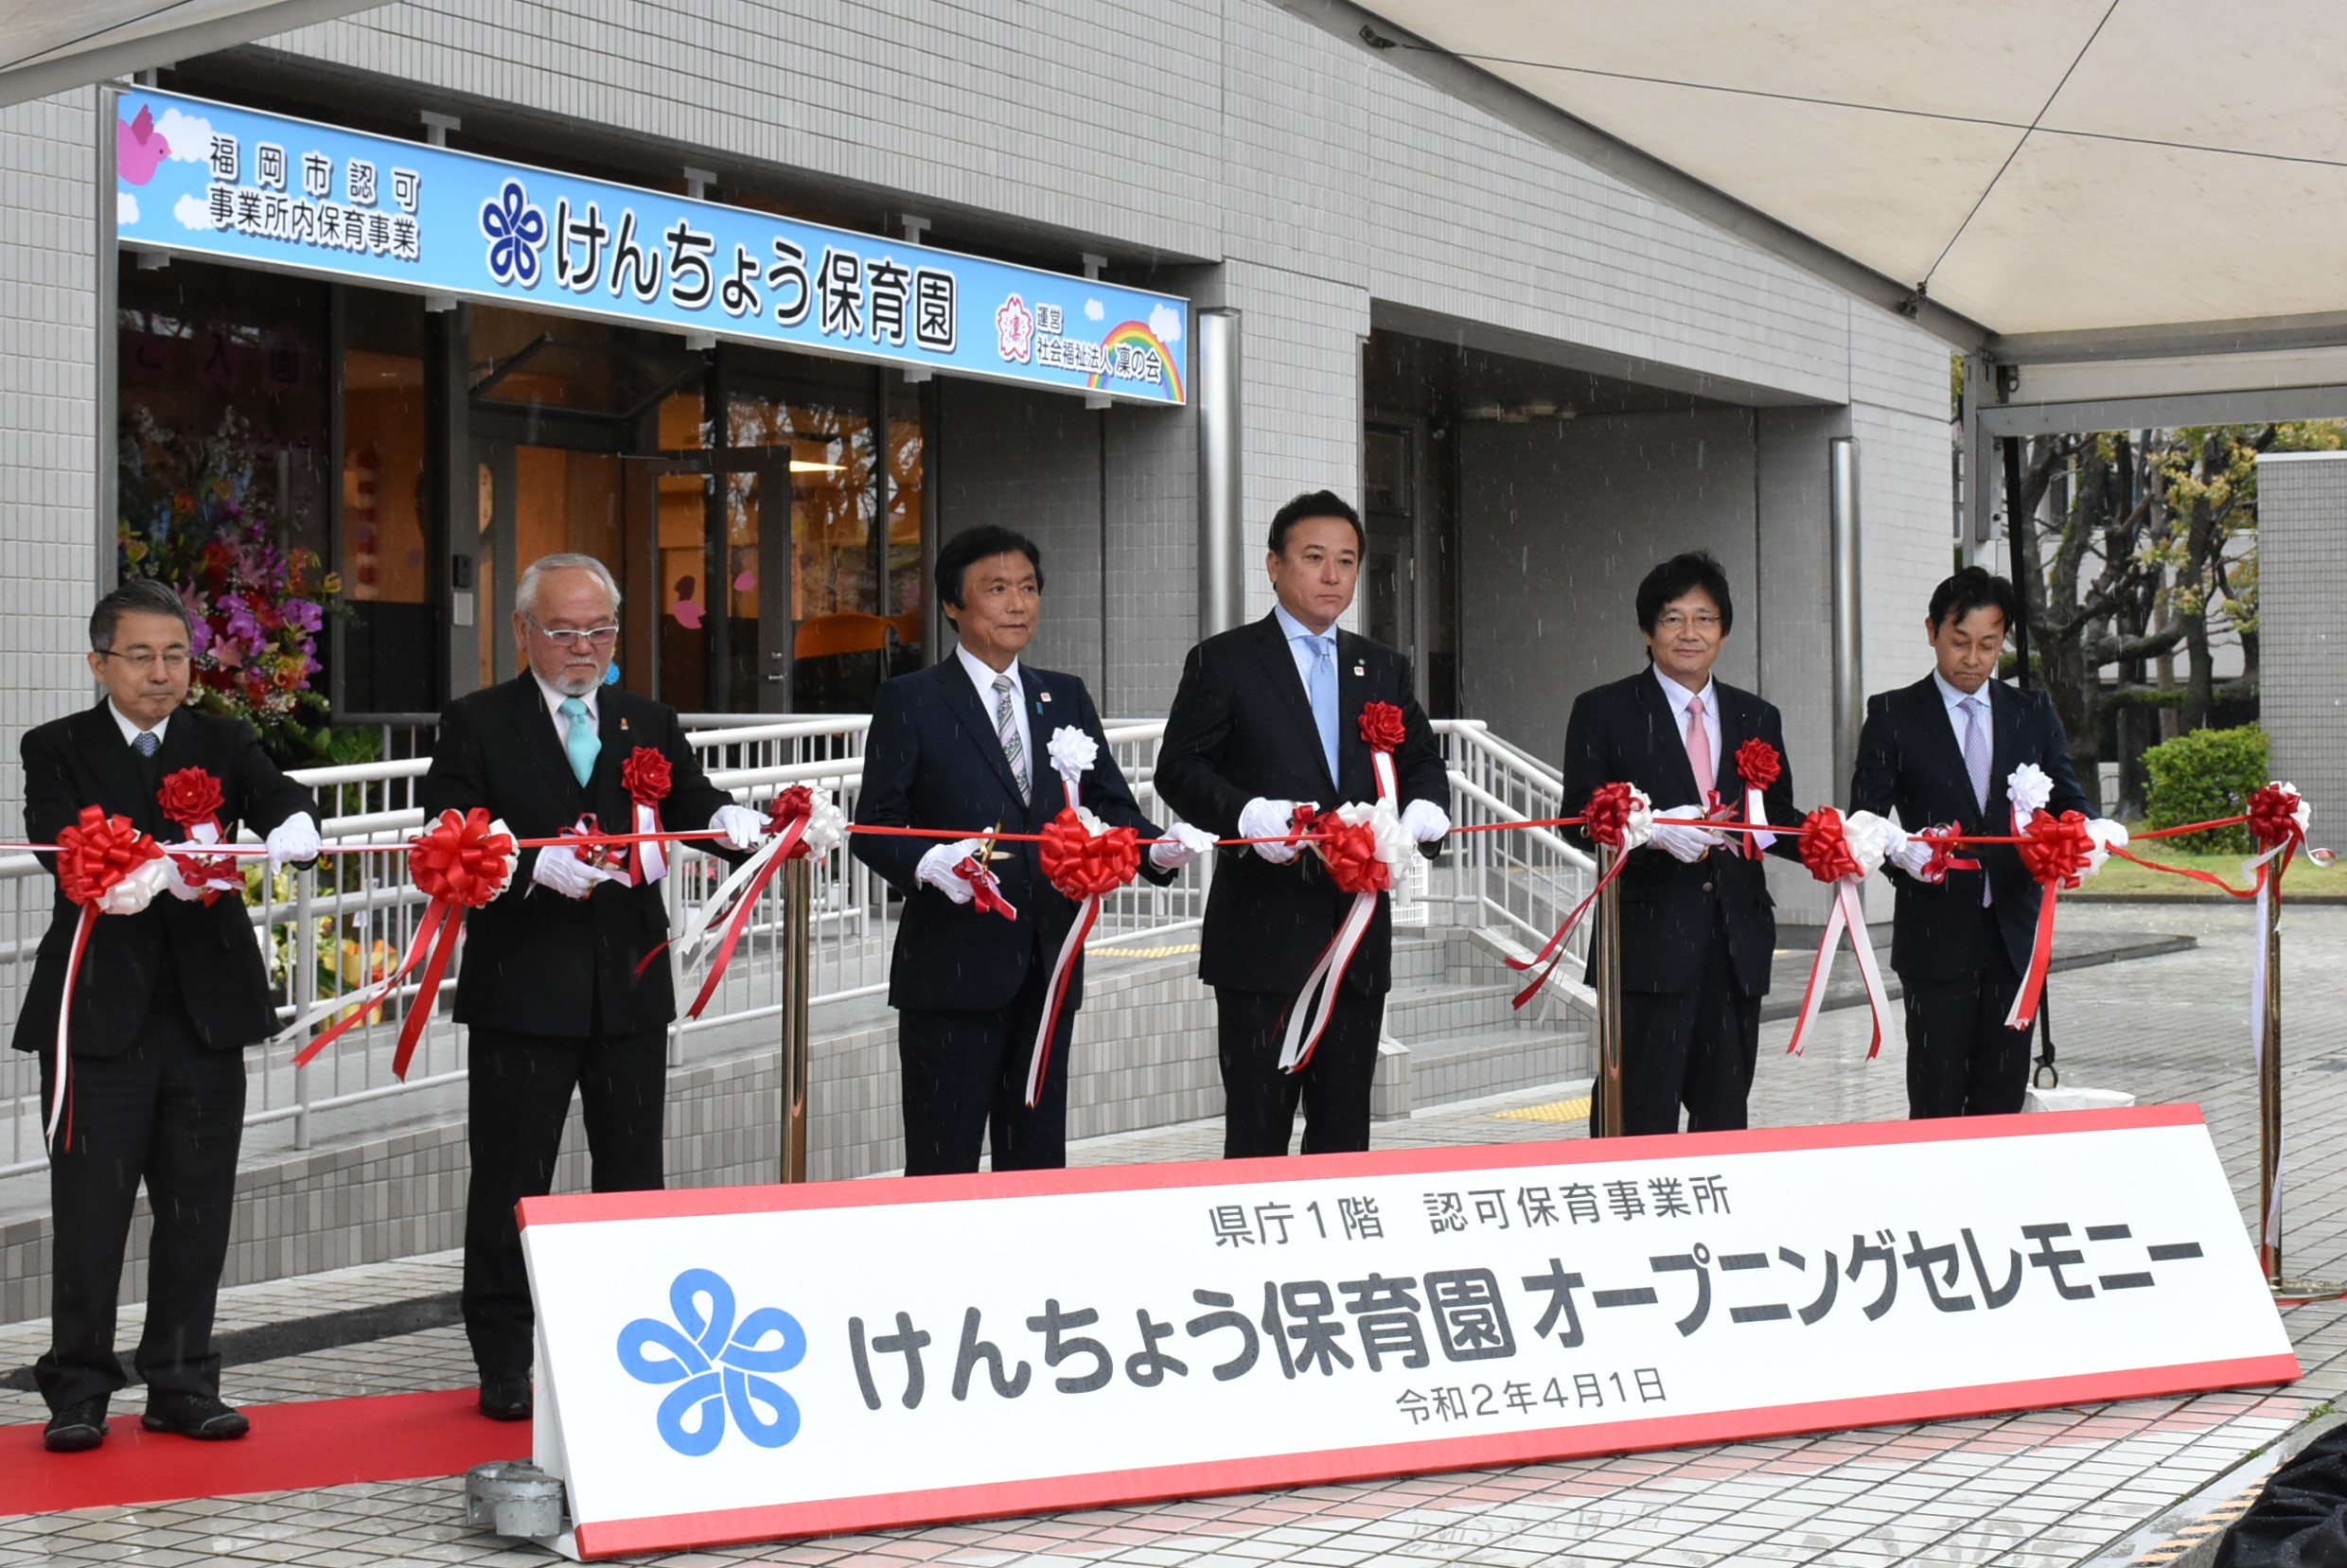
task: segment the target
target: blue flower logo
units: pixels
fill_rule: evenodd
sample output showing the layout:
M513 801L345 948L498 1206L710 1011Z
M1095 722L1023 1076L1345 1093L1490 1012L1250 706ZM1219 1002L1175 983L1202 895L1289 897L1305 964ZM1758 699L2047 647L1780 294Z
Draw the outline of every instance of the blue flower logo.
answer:
M662 1439L678 1453L697 1458L714 1451L725 1437L728 1417L754 1445L771 1449L789 1444L801 1427L797 1401L778 1384L758 1374L788 1372L802 1362L807 1346L802 1326L790 1313L772 1307L753 1311L736 1326L734 1291L722 1277L707 1269L687 1269L673 1280L669 1295L675 1325L651 1318L637 1318L620 1332L617 1348L622 1366L640 1383L679 1384L661 1402L656 1422Z
M488 240L487 263L492 275L500 285L519 284L526 289L534 287L541 271L538 254L548 239L548 225L542 209L527 201L525 188L518 179L506 179L497 197L484 203L480 218L482 233Z

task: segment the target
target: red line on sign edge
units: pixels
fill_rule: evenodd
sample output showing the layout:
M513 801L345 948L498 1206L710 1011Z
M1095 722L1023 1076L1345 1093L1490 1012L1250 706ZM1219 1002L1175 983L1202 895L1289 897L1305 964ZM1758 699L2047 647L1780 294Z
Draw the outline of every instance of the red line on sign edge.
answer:
M1721 1442L1760 1440L1820 1432L2296 1382L2303 1372L2295 1353L1622 1422L1291 1454L585 1524L574 1534L581 1556L589 1559L1104 1506L1612 1454Z
M2011 1137L2202 1124L2205 1119L2197 1102L1998 1116L1820 1125L1729 1132L1511 1143L1461 1148L1390 1150L1360 1154L1094 1167L1064 1170L534 1197L520 1205L521 1225L704 1217L749 1213L1350 1178L1544 1164L1592 1165L1629 1161Z

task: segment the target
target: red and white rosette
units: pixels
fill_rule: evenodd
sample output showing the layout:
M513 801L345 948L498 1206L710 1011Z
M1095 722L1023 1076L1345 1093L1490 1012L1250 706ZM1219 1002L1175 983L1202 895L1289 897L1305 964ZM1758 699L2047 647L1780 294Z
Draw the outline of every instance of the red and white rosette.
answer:
M1025 1082L1025 1103L1031 1109L1038 1105L1048 1073L1053 1038L1076 961L1097 920L1103 898L1130 883L1138 872L1141 853L1135 829L1112 826L1081 806L1081 777L1097 761L1098 744L1079 727L1064 726L1054 731L1047 748L1048 755L1062 781L1068 803L1044 828L1039 848L1043 873L1054 889L1082 907L1056 957Z
M1612 868L1584 899L1570 911L1542 949L1529 961L1506 957L1509 967L1520 973L1537 971L1530 982L1513 998L1513 1007L1521 1009L1539 994L1564 955L1566 940L1603 891L1620 876L1629 860L1629 852L1644 845L1651 838L1655 822L1650 799L1630 784L1616 782L1595 790L1582 814L1584 831L1593 841L1621 852Z
M2024 812L2018 797L2014 807L2021 842L2017 847L2026 870L2042 890L2030 960L2003 1025L2008 1029L2025 1029L2034 1024L2049 970L2059 890L2077 889L2099 864L2107 849L2082 812L2066 811L2057 815L2037 808L2026 816L2026 828L2018 825Z
M689 920L678 947L689 966L706 946L714 952L703 983L686 1013L697 1019L715 995L767 886L786 860L826 855L845 838L845 816L827 792L798 784L782 791L770 804L767 838L757 851L736 867Z
M1767 741L1756 737L1742 742L1735 754L1735 765L1743 786L1745 821L1757 824L1767 822L1764 794L1782 778L1783 763L1778 749ZM1748 855L1756 858L1773 844L1776 835L1756 828L1747 832Z
M662 832L659 808L672 789L672 766L667 756L656 748L640 745L634 748L621 768L621 781L631 801L631 833L640 836L656 836ZM664 845L655 837L644 837L626 846L626 863L630 885L641 886L663 878L668 870Z
M397 1039L393 1065L394 1076L403 1080L458 945L465 911L485 907L503 893L512 882L518 863L517 838L502 819L492 819L485 808L476 807L463 814L448 809L408 846L410 879L430 899L405 954L391 974L359 993L328 999L316 1013L349 1011L346 1015L312 1038L293 1058L296 1067L307 1066L330 1044L371 1014L413 973L422 970L417 993L410 1006ZM295 1031L309 1025L307 1017L294 1025Z
M224 795L220 781L204 768L189 767L166 775L157 797L164 817L178 825L190 842L202 846L219 845L223 839ZM244 881L242 869L235 856L173 850L167 853L184 887L201 890L201 901L208 906L228 890L242 895Z
M1803 861L1816 879L1833 887L1834 898L1787 1054L1801 1055L1806 1038L1821 1009L1833 959L1845 928L1867 993L1874 1026L1867 1059L1878 1057L1891 1024L1888 999L1863 911L1862 889L1865 878L1878 871L1899 835L1886 819L1866 811L1844 814L1828 805L1810 812L1804 822L1800 849Z
M1396 868L1416 851L1415 841L1401 823L1391 798L1371 803L1350 802L1326 813L1299 807L1297 828L1310 830L1309 847L1318 854L1339 890L1353 894L1353 902L1286 1014L1279 1064L1281 1071L1299 1072L1308 1065L1326 1030L1345 978L1382 896L1392 888ZM1381 783L1390 775L1390 767L1381 772Z
M143 911L169 881L169 864L161 846L125 817L110 816L99 806L88 806L60 834L55 872L60 889L79 909L60 1003L54 1041L55 1060L50 1105L44 1138L54 1145L69 1097L71 1013L79 969L97 917L104 915L131 915Z

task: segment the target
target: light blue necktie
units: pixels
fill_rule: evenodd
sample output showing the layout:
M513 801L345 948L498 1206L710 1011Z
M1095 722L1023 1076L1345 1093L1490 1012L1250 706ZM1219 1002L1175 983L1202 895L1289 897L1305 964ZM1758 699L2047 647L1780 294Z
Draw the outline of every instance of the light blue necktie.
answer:
M566 718L565 748L574 777L583 787L588 783L600 750L600 738L590 719L585 703L579 697L567 697L558 709Z
M1985 816L1989 794L1992 766L1992 745L1984 726L1985 700L1976 694L1965 697L1958 705L1966 716L1963 749L1972 791L1977 803ZM1985 874L1981 904L1985 908L1993 903L1992 890Z
M1308 694L1332 783L1338 779L1337 684L1332 636L1311 638L1315 652Z

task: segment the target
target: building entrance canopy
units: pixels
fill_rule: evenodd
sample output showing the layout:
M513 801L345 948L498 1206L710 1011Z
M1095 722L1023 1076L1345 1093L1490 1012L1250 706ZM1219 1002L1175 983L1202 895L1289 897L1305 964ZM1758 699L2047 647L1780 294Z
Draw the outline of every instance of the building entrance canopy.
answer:
M1283 0L1291 9L1628 183L2004 365L2289 353L2347 344L2347 293L2337 260L2347 244L2347 164L2339 105L2347 99L2347 10L2314 0L2257 0L2215 13L2189 0L1967 0L1955 6L1821 0L1794 10L1717 0L1639 9L1633 23L1602 0L1375 0L1367 11L1341 0ZM2206 389L2204 373L2144 368L2095 396L2139 396ZM2251 384L2273 386L2344 379L2335 365L2269 362L2253 368Z

